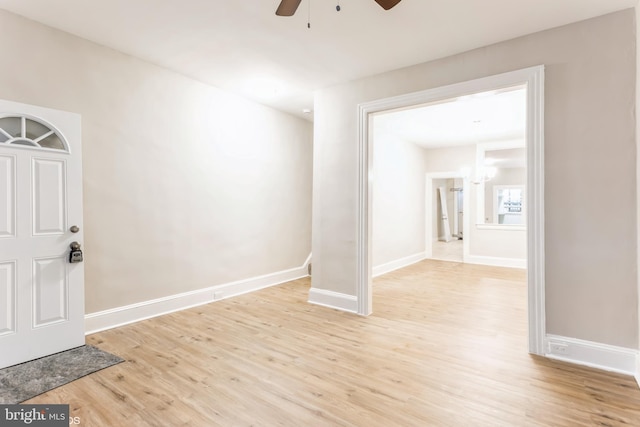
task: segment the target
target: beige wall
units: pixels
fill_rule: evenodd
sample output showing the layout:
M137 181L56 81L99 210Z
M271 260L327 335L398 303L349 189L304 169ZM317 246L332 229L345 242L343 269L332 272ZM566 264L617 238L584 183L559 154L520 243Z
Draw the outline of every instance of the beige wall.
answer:
M373 141L375 154L373 172L375 185L373 191L373 204L372 247L373 252L372 263L374 267L424 252L425 248L425 172L424 149L412 143L404 141L392 135L374 131Z
M86 276L86 309L89 313L301 266L310 252L312 139L311 123L247 101L150 64L0 10L0 54L4 59L0 72L0 98L75 112L82 115Z
M640 105L640 84L637 83L640 81L640 40L637 38L640 33L640 6L636 6L635 10L636 32L636 108L635 112L636 126L636 148L640 140L640 112L637 106ZM640 242L640 150L636 150L636 216L637 220L636 227L636 233L639 244ZM640 347L640 272L636 266L638 290L637 288L638 298L638 339ZM636 380L640 386L640 357L637 358L636 375ZM640 249L637 252L637 266L640 266Z
M542 64L546 66L545 107L545 132L546 316L548 333L626 347L636 348L638 344L638 307L636 215L635 69L635 12L629 10L535 34L450 57L329 88L316 92L315 111L313 239L314 266L313 287L356 296L357 130L357 104ZM614 221L608 200L616 200Z

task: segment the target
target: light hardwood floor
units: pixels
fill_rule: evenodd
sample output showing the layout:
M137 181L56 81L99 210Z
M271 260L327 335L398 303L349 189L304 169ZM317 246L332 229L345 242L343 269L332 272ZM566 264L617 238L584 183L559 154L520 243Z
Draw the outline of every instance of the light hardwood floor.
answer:
M454 237L451 241L447 242L441 241L437 241L433 242L432 247L432 255L431 259L446 261L463 262L463 240L459 240Z
M377 278L374 285L374 314L367 318L306 304L310 280L302 279L276 287L88 336L88 342L128 360L33 399L27 403L69 403L72 417L80 417L82 426L546 426L640 426L640 391L632 378L527 355L525 275L523 271L429 260Z

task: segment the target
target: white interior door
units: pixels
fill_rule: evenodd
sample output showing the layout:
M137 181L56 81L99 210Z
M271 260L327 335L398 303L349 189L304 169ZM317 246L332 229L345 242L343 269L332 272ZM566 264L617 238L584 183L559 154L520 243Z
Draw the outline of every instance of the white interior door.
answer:
M440 197L442 218L441 216L443 231L443 238L445 242L451 241L451 231L448 216L447 199L446 188L444 187L439 187L438 189Z
M0 350L0 368L9 366L79 346L84 345L84 276L83 263L69 263L70 242L83 242L81 148L80 115L0 100Z
M453 209L454 213L453 220L453 231L452 235L456 237L459 237L460 233L459 220L459 214L458 216L459 208L458 204L459 202L459 196L458 198L459 191L456 186L452 191L454 192L453 203Z
M464 234L464 194L463 183L461 179L460 182L456 182L456 186L459 190L455 193L456 207L456 216L458 225L457 236L458 238L462 238Z

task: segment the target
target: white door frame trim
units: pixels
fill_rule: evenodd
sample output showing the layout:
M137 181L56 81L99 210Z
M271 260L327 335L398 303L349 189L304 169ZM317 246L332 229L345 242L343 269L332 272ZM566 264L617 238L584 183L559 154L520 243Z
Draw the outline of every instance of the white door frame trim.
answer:
M544 228L544 65L519 70L427 90L369 102L358 105L358 167L356 232L357 270L356 274L358 314L369 315L372 311L372 268L371 264L372 188L372 142L369 137L371 119L370 114L387 110L407 107L464 95L522 84L527 84L527 203L529 207L527 221L527 258L529 353L544 355L545 323Z

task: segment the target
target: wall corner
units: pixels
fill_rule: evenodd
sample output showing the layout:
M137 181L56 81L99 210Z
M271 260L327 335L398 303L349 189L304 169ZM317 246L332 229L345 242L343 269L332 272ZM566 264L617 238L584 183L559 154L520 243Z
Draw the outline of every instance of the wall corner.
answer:
M636 65L635 94L636 92L635 107L636 133L635 132L636 146L636 253L637 259L636 263L637 287L636 293L637 303L636 319L637 335L637 346L640 350L640 168L640 152L639 148L640 142L640 113L639 109L640 103L640 88L638 83L640 80L640 42L638 38L640 32L638 26L640 22L640 5L636 5L635 11ZM635 371L635 379L640 387L640 355L637 356Z

